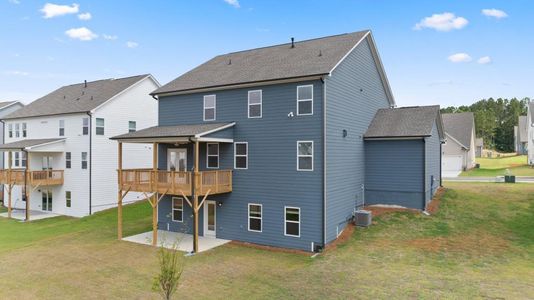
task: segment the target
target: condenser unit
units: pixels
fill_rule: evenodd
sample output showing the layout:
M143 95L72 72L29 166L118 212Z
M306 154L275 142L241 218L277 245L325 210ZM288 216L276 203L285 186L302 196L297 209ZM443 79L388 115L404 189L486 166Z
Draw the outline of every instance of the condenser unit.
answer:
M372 221L372 213L371 211L363 210L357 210L355 213L355 220L356 226L363 227L367 227L371 225Z

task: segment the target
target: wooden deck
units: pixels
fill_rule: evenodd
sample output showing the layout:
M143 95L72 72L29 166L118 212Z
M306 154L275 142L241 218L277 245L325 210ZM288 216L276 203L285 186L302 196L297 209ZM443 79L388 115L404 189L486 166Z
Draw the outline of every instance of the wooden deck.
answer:
M119 184L122 184L121 189L136 192L142 192L151 193L156 192L161 194L180 195L184 194L187 196L192 196L192 182L193 172L163 171L155 171L151 169L124 169L119 171L120 177ZM218 194L232 192L232 170L214 170L212 171L202 171L198 173L197 186L200 195L211 194Z
M34 186L41 186L62 185L64 182L64 170L50 170L28 171L27 173L22 169L12 169L11 172L5 168L4 170L0 170L0 184L5 184L24 185L26 184ZM28 175L25 179L25 172Z

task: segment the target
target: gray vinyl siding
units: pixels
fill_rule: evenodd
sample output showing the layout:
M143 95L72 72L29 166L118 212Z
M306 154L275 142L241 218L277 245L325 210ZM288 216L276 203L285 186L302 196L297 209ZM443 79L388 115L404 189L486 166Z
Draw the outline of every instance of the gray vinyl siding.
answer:
M396 205L419 209L423 209L424 193L423 195L425 165L424 161L425 147L424 139L419 139L415 140L388 140L366 141L365 153L366 157L365 205L379 204Z
M387 97L367 40L364 40L358 47L353 50L326 81L326 239L327 243L335 239L338 232L344 228L350 218L355 207L363 204L363 192L365 161L363 136L378 109L390 107ZM342 131L347 130L347 137L343 138Z
M234 142L248 142L248 170L233 170L233 192L207 197L221 203L217 208L217 217L216 236L220 238L273 246L302 249L310 251L312 243L322 245L323 179L322 109L323 87L321 81L294 83L211 92L205 94L216 94L216 120L211 122L237 122L232 130ZM159 125L195 124L203 123L203 93L162 97L159 101ZM191 211L187 204L184 214L185 225L172 222L170 213L171 203L170 197L165 197L160 204L159 213L159 224L162 229L166 229L168 223L171 230L192 232ZM296 95L297 85L314 84L313 116L296 116ZM297 144L298 140L310 140L314 142L314 171L297 171ZM301 207L301 237L284 236L284 206ZM248 203L263 204L263 229L261 233L248 231ZM263 90L263 107L262 118L248 119L248 90ZM233 144L220 143L220 169L233 169ZM159 167L165 170L167 145L160 145L160 156ZM205 170L205 143L200 144L200 170ZM188 159L189 169L193 164L192 148L189 144ZM226 130L209 136L228 137ZM203 210L201 210L199 224L202 232L202 220ZM289 112L294 112L294 117L288 117Z
M425 138L425 160L426 166L425 189L425 199L427 204L431 201L433 196L440 185L441 179L441 164L440 157L441 153L440 144L440 140L438 130L435 123L432 130L432 136Z

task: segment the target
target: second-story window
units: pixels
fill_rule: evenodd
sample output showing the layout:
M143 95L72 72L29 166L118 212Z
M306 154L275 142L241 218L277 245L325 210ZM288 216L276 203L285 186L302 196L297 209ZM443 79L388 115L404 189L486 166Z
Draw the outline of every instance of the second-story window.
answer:
M13 124L9 124L8 127L8 135L11 139L13 136Z
M219 168L219 144L217 143L207 143L207 168Z
M59 120L59 136L64 136L65 134L65 121L63 120Z
M248 94L248 118L261 118L262 116L262 90L256 90L254 91L249 91Z
M216 96L214 95L205 95L204 98L203 121L209 121L216 120Z
M96 118L96 135L104 135L104 119L102 118Z
M22 123L22 137L27 137L27 123Z
M84 135L88 135L89 129L89 118L83 118L82 121L82 134Z
M300 171L313 171L313 141L298 141L297 144L297 170Z
M15 125L15 137L18 137L16 138L20 137L20 125L21 124L17 123Z
M237 169L247 169L248 167L248 143L246 142L235 142L234 145L234 168Z
M87 169L88 165L87 158L87 152L82 152L81 155L81 168L83 169Z
M20 165L19 159L20 155L20 153L18 152L14 152L14 165L15 167L19 167Z
M302 86L297 86L297 115L313 115L313 85L304 85Z
M136 130L136 121L129 121L128 124L129 128L128 126L128 132L135 132Z
M65 155L65 166L68 170L69 169L71 168L71 164L72 160L71 152L66 152Z

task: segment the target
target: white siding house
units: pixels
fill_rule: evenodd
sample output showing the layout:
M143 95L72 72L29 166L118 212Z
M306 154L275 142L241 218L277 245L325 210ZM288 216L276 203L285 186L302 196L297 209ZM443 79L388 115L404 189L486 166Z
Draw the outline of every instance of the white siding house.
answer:
M528 153L528 162L530 165L534 165L534 102L530 102L528 108L527 116L528 138L527 155Z
M22 173L28 167L26 181L13 182L11 205L15 209L23 209L27 206L23 194L24 186L27 185L30 211L46 211L58 214L80 217L105 209L116 206L117 184L117 145L109 137L155 125L157 121L157 102L148 94L160 86L150 74L125 78L102 80L63 87L28 105L23 109L5 117L3 121L6 125L4 145L0 146L6 158L11 151L13 168ZM128 154L123 164L126 168L134 161L138 163L151 162L152 154L151 145L138 144L125 146L123 151ZM141 198L140 194L133 193L123 200L127 203ZM4 167L8 170L8 158ZM29 157L28 163L24 158Z
M17 101L9 101L5 102L0 102L0 120L4 117L21 108L24 106L21 102ZM0 139L1 143L4 143L4 126L5 126L3 122L0 122ZM3 189L3 185L0 185L2 192L0 192L0 200L2 203L4 198ZM4 158L1 154L0 157L0 169L3 168L4 164Z

